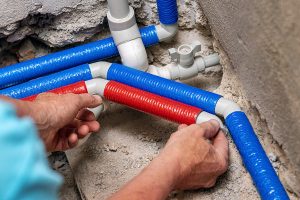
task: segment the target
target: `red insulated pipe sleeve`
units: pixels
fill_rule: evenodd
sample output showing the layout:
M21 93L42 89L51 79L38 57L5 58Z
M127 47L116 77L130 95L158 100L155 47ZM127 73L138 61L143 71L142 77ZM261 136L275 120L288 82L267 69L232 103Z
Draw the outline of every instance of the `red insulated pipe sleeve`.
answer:
M190 125L195 123L197 117L202 111L201 109L188 105L179 102L144 91L113 81L110 81L106 86L104 92L104 96L105 98L114 102L129 106L129 107L164 118L178 123Z
M82 81L72 84L59 88L48 91L48 92L58 94L65 94L70 93L79 94L88 93L86 86L85 81ZM27 97L22 99L22 100L29 101L34 101L37 96L38 95L32 95L34 96Z

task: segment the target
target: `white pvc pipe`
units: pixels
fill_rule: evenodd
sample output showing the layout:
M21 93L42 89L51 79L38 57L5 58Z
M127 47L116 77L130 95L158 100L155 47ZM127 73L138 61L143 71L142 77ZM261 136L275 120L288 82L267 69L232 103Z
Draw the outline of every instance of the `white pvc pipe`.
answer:
M108 0L108 4L109 10L111 14L114 18L121 19L126 17L129 13L129 7L128 0Z

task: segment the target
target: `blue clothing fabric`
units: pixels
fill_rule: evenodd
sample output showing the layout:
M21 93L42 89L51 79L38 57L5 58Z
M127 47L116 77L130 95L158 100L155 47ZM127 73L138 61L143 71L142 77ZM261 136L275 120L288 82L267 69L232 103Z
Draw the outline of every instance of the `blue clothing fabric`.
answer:
M0 101L0 199L3 200L49 200L58 199L58 192L62 182L62 178L49 167L44 147L42 142L37 135L37 131L31 119L29 118L18 118L14 107L6 102Z

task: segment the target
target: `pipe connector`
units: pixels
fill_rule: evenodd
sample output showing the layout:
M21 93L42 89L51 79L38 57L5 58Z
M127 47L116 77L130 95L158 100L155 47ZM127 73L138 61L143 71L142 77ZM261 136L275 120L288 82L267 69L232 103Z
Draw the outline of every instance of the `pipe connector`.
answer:
M146 50L142 40L140 32L136 23L135 14L133 8L129 6L127 0L108 0L109 10L107 14L109 25L110 30L115 43L116 44L123 63L124 65L144 71L146 71L149 65Z
M163 67L158 67L151 65L148 70L149 73L168 79L175 80L179 79L180 80L184 80L196 76L206 68L219 64L219 55L216 53L211 55L203 57L199 57L195 58L193 65L187 68L182 66L178 63L173 62Z
M215 121L219 122L220 126L220 129L227 133L228 131L227 129L219 117L217 117L217 116L204 111L202 111L198 116L196 120L196 124L200 124L204 122L206 122L210 120L217 120Z
M186 67L187 68L194 64L195 56L196 53L201 51L201 43L198 41L193 42L195 43L189 44L184 44L178 47L178 49L174 48L172 48L168 50L172 61L175 62L179 63L182 67Z
M233 101L222 97L218 101L215 108L215 113L220 116L222 116L226 119L231 113L239 111L242 111L239 105Z
M160 24L156 26L156 30L158 38L160 42L170 42L171 39L175 36L178 31L178 25L176 22L175 24L169 25Z
M107 76L108 71L110 67L113 64L104 61L100 61L98 62L94 62L96 63L89 64L90 71L93 78L104 78L104 80Z
M104 90L106 86L109 81L104 79L98 78L97 79L93 79L85 82L88 93L92 95L99 95L103 97L104 95Z

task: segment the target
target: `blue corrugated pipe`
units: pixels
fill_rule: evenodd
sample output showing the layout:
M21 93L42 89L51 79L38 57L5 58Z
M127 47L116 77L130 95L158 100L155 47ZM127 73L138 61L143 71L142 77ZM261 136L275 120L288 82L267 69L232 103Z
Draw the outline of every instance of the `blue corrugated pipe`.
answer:
M0 95L8 96L9 97L19 99L27 97L48 91L54 89L80 81L85 80L89 80L93 78L90 70L90 66L88 64L84 64L84 65L79 66L62 71L32 80L24 83L0 90Z
M161 23L167 25L171 25L177 23L178 19L178 13L177 4L176 0L157 0L157 6L159 17Z
M239 108L226 114L220 113L224 117L232 137L238 149L246 167L252 178L262 199L267 200L281 200L289 199L289 198L274 169L258 139L249 121L244 113L238 110ZM219 95L196 88L180 83L169 80L140 71L118 64L112 64L109 69L106 78L109 80L114 80L143 90L169 98L191 105L198 107L213 114L216 114L216 110L227 109L227 105L220 105L224 99L224 98Z
M9 66L0 69L0 89L17 83L21 83L37 77L45 75L62 70L75 66L98 60L106 59L107 58L118 55L118 51L116 45L111 37L105 39L76 47L66 50L54 53L38 58L30 60ZM157 44L159 40L157 35L155 26L149 26L140 29L141 35L145 46L149 46Z

